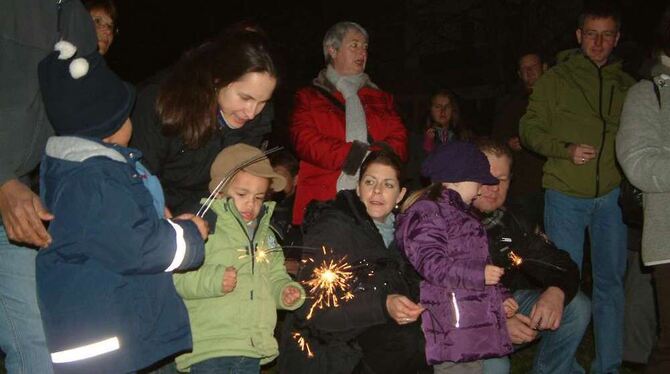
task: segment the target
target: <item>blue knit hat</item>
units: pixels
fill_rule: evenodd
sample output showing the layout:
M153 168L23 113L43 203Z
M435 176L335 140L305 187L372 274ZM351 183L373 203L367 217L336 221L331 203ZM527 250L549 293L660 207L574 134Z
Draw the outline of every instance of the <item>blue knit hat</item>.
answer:
M38 71L40 88L47 115L57 135L79 135L103 139L115 133L128 119L135 100L135 91L131 85L121 80L107 65L103 57L96 51L88 56L72 59L77 48L67 41L61 41L55 45L55 52L51 53L39 63Z
M430 153L422 165L422 174L430 178L433 183L451 182L454 183L468 181L477 182L486 185L495 185L499 184L499 180L490 173L490 165L486 156L473 143L461 142L456 141L440 145Z

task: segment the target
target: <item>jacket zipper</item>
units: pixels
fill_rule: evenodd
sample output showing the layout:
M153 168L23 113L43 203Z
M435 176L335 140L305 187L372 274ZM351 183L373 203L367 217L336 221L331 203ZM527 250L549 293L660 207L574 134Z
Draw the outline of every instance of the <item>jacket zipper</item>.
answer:
M603 87L602 68L598 66L599 89L599 93L598 97L599 103L599 115L602 123L601 142L598 152L596 164L596 180L595 193L594 198L598 197L599 190L600 176L600 162L601 158L604 148L605 144L606 126L606 121L604 118L602 108Z

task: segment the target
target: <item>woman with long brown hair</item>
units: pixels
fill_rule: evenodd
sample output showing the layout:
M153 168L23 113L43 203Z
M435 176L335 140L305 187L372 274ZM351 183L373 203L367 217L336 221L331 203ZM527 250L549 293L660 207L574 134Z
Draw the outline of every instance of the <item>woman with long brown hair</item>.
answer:
M259 147L264 135L270 132L270 125L273 115L271 110L264 110L276 86L277 74L265 37L254 31L238 31L219 39L207 42L186 53L171 70L158 76L140 91L135 111L132 118L135 129L131 145L143 152L143 162L161 180L165 193L167 207L175 214L195 211L200 198L206 195L210 166L221 149L240 142Z

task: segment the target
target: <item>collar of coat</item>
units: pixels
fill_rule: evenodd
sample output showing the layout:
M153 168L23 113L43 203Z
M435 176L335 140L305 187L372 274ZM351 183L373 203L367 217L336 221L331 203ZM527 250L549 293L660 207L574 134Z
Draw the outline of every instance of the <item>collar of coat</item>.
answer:
M328 91L331 95L335 95L336 92L339 92L335 87L326 77L326 67L319 72L316 78L313 79L312 84L316 86L320 87ZM368 87L379 90L379 87L375 84L369 79L366 82L363 87Z
M104 157L121 162L127 162L140 159L142 155L141 151L113 144L104 143L98 139L78 136L53 136L48 139L45 149L45 154L50 157L67 161L78 162L83 162L92 157Z

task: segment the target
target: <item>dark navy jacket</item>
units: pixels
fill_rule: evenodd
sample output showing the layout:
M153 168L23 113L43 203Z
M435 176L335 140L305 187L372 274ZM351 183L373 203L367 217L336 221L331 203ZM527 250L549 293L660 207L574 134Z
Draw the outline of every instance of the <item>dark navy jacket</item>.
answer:
M36 262L38 298L49 349L56 373L124 373L141 369L171 354L191 349L192 343L187 312L173 285L171 270L199 267L204 257L204 246L196 226L190 221L168 221L158 214L153 201L163 196L152 196L142 180L155 177L139 172L136 163L141 154L132 149L104 144L94 140L76 137L51 137L48 142L41 169L42 199L55 217L48 227L54 242L39 253Z

